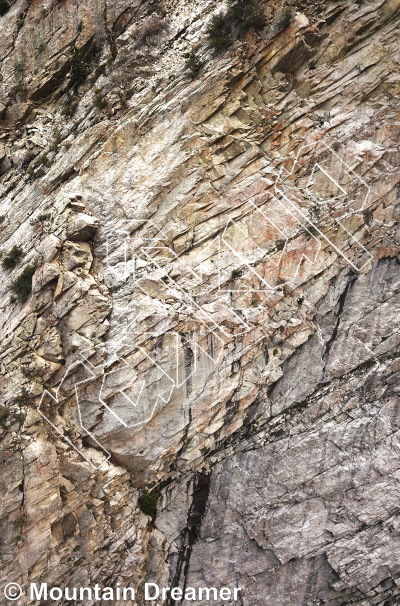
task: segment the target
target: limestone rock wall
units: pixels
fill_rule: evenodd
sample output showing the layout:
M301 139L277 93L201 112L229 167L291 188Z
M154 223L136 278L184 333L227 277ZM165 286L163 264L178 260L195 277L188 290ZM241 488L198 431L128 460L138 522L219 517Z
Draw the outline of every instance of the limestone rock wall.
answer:
M17 0L0 20L1 36L0 247L3 262L14 246L20 249L12 268L2 265L0 287L1 588L10 580L27 587L30 581L69 586L102 584L140 587L146 581L183 587L241 586L241 606L347 604L388 606L398 604L400 553L398 538L398 417L400 285L399 168L399 0L287 4L261 1L266 27L234 41L228 50L217 54L205 39L208 20L225 5L215 0L147 2L28 2ZM198 73L188 68L186 53L194 50ZM151 493L159 495L155 512L145 508Z

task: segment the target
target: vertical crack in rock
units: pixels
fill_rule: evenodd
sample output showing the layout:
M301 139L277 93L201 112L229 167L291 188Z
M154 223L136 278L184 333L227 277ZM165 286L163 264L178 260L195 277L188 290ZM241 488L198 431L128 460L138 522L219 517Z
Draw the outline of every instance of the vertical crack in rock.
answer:
M400 161L399 0L345 1L338 6L321 0L234 3L260 6L266 28L244 34L222 53L213 53L205 32L210 18L228 8L222 0L205 2L137 0L67 3L10 2L10 9L0 20L4 32L0 70L0 324L2 331L0 358L0 553L2 577L25 585L40 580L66 587L74 577L90 586L98 579L110 586L120 580L139 589L147 577L162 586L241 586L244 604L389 606L400 603L399 463L396 452L400 436L399 392L400 242L399 168ZM178 360L169 340L160 351L160 375L153 363L151 334L181 334ZM138 486L158 487L157 525L140 509ZM173 282L163 289L151 243L176 253L159 259ZM292 212L292 194L327 241L320 240ZM102 461L101 443L113 456L95 473L81 453L97 464ZM74 47L81 53L74 86L69 79ZM14 247L23 254L14 267L2 266ZM157 406L135 397L144 384ZM113 385L101 395L103 366ZM134 273L121 279L129 251ZM214 320L225 336L200 328ZM271 297L260 288L260 276L274 288ZM28 297L9 297L19 284ZM279 183L288 195L276 197ZM82 422L99 442L84 432Z
M172 587L178 587L183 576L182 590L184 595L186 587L186 582L189 570L190 561L193 548L199 537L199 533L202 521L205 513L210 490L211 474L204 470L197 475L194 486L194 491L192 495L192 502L188 512L187 523L181 534L182 546L179 552L175 575L172 583ZM175 606L176 600L169 597L167 604L170 606Z
M327 342L325 347L325 351L322 357L324 363L323 374L323 378L325 374L325 370L331 348L337 336L342 315L346 299L349 292L356 280L356 276L351 276L351 277L345 288L343 292L340 296L338 300L337 306L338 306L337 312L335 312L336 319L336 323L331 336Z
M188 342L184 333L180 334L181 339L184 358L184 373L185 379L187 376L186 385L186 393L188 397L192 391L192 379L191 375L193 367L194 359L194 354L189 342Z
M170 467L170 471L176 471L178 464L179 459L185 449L187 445L187 441L190 428L193 420L192 415L192 410L189 406L188 413L189 420L183 429L183 433L181 441L181 445L179 449L176 454L175 460L171 463Z
M117 47L115 41L115 35L110 29L107 24L107 2L105 2L104 7L103 14L104 24L106 35L106 36L113 59L115 59L118 53Z

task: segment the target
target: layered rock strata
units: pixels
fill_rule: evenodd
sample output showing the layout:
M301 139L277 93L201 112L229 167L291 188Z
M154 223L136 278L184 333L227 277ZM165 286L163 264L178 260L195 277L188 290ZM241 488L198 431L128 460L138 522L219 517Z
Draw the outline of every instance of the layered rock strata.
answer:
M144 603L141 587L145 581L173 587L241 587L240 606L316 604L396 605L399 600L398 480L399 270L399 5L398 0L285 7L276 3L261 4L266 26L258 32L250 31L219 55L209 47L204 30L208 20L223 4L212 0L195 2L39 3L16 0L0 21L6 34L1 41L0 244L3 261L15 245L22 251L13 266L1 270L1 522L2 587L11 580L26 588L32 582L61 586L128 585L139 588L136 603ZM194 49L199 70L191 71L183 54ZM19 278L31 267L32 283ZM16 604L34 603L25 594ZM29 282L27 296L19 294L25 282Z

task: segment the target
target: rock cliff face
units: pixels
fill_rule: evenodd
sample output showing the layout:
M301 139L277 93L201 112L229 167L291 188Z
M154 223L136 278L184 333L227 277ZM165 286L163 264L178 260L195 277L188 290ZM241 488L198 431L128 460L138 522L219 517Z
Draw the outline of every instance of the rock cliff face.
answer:
M140 589L145 581L172 587L241 587L240 599L229 603L244 606L397 605L400 601L400 356L400 205L400 92L399 1L259 3L265 21L263 29L251 29L218 54L206 40L207 22L225 6L217 0L84 2L15 0L0 20L0 216L1 283L0 288L1 589L10 581L27 588L30 582L61 586L130 586L139 588L136 603L145 603ZM24 594L15 604L39 604ZM170 598L152 603L178 603ZM0 605L9 603L1 592Z

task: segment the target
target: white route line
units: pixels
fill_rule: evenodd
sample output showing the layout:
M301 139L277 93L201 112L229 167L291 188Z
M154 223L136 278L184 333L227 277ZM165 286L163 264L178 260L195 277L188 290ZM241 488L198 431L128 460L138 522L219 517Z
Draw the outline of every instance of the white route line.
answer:
M180 335L175 331L168 331L164 333L154 332L129 332L129 338L132 334L136 334L141 337L157 337L169 335L173 335L175 339L176 370L174 378L167 372L139 345L132 342L131 345L141 351L144 355L172 384L167 399L159 394L149 416L145 419L136 423L128 425L106 402L103 395L106 380L108 376L120 371L121 367L110 371L104 374L99 396L99 400L122 425L127 428L132 428L148 422L152 419L160 399L166 404L170 402L174 387L178 388L185 384L195 373L197 369L197 358L194 354L194 366L192 372L182 381L179 380L179 339ZM198 343L194 343L194 351L202 351L210 360L216 364L219 360L222 354L222 348L216 360L205 350ZM120 393L136 408L144 388L145 381L140 381L142 385L135 404L125 393L123 389L116 392ZM123 356L117 358L113 363L122 361L127 369L130 365ZM120 345L122 346L128 337L129 325L125 330L125 336L123 336ZM222 345L224 345L223 341L221 340Z
M316 143L302 146L299 150L290 172L281 167L275 182L275 191L299 214L320 234L328 244L334 248L336 252L344 258L356 271L360 271L371 261L373 257L369 251L347 230L341 222L342 221L356 212L361 212L364 208L370 192L370 188L364 180L351 169L343 159L339 157L336 153L326 142L321 140ZM325 146L354 177L360 183L366 188L366 194L363 200L362 206L356 210L353 209L340 217L340 220L332 217L335 222L349 235L351 240L359 246L369 258L361 267L358 267L326 236L319 229L302 210L287 197L282 189L278 187L279 180L283 180L282 176L285 171L287 177L295 174L296 165L300 163L299 159L303 150L310 148L314 148L319 144ZM306 189L315 202L321 203L308 188L315 170L317 165L329 179L342 191L347 195L347 193L336 181L319 163L315 163Z
M231 338L232 335L224 330L219 324L215 322L211 316L200 306L197 303L174 279L170 277L168 273L156 262L154 258L149 255L147 251L158 249L158 250L167 249L173 253L177 259L178 258L172 250L167 247L144 247L142 250L147 259L151 262L173 282L175 287L179 290L184 297L188 299L193 306L205 316L210 323L214 325L215 329L220 330L226 337ZM236 318L246 329L246 330L250 330L250 328L246 322L232 310L231 310L233 314ZM213 330L208 327L206 328L215 334ZM207 326L204 321L200 320L201 323ZM138 287L141 286L135 281ZM220 338L216 335L215 335L218 339Z
M342 194L331 199L336 199L347 196L347 193L336 181L319 163L316 163L313 168L306 189L311 196L316 200L319 202L323 199L317 199L309 189L310 185L312 185L312 182L314 174L316 167L318 167L343 193L344 194Z
M119 372L121 368L114 369L104 374L99 395L99 400L116 419L126 428L132 428L148 422L152 419L155 410L160 399L166 404L170 401L170 399L175 385L175 381L169 377L169 375L153 360L150 357L143 348L136 346L160 371L168 380L172 382L172 385L167 399L165 399L160 395L157 396L155 403L149 417L148 418L133 424L129 425L123 421L119 415L109 407L105 400L101 397L104 390L104 385L106 378L114 373ZM125 394L123 390L118 390L117 392L124 396L132 405L136 407L138 401L144 386L144 381L141 381L142 385L136 404ZM129 365L124 358L120 358L116 361L123 361L129 369Z
M217 236L206 248L217 242L218 266L218 291L226 293L261 292L270 293L266 301L284 284L288 284L298 276L304 258L314 266L322 248L322 242L308 229L307 224L357 271L363 269L373 257L369 252L340 222L345 218L364 209L370 190L366 182L346 164L324 140L300 147L290 172L281 166L274 184L274 189L280 198L268 191L272 201L276 203L295 220L296 230L305 230L318 245L313 257L303 251L293 274L286 282L273 286L257 272L240 252L234 249L226 239L227 230L231 226L238 230L249 240L263 260L270 259L275 268L279 267L286 253L289 240L289 235L275 224L254 201L255 195L246 200L253 208L253 212L259 213L286 240L279 257L274 250L269 253L258 246L250 236L232 219L228 219L221 237ZM303 153L308 148L314 148L319 144L325 146L360 184L366 188L366 195L358 211L352 209L338 219L331 217L370 258L359 268L320 230L295 201L301 202L295 195L287 196L279 184L284 181L284 173L287 178L293 175ZM200 285L204 284L202 262L200 275L184 262L170 247L159 242L168 242L168 238L152 220L140 219L128 219L124 221L130 225L137 223L137 229L144 228L145 235L131 237L131 232L124 228L117 227L106 237L106 261L108 269L124 282L132 276L133 282L141 291L147 294L140 284L141 277L137 275L137 266L141 254L172 282L173 286L183 295L183 300L190 303L195 321L207 329L206 337L212 334L222 346L216 360L196 342L193 351L203 353L216 364L220 361L225 343L215 331L220 331L226 337L230 339L243 333L232 335L216 322L167 272L150 253L166 251L188 271ZM112 456L83 424L77 387L98 377L93 371L102 368L93 366L89 360L96 346L80 351L79 355L83 361L70 365L56 391L55 398L48 390L44 391L37 410L60 435L97 471ZM41 409L46 394L59 404L59 393L64 381L71 371L78 368L80 363L89 373L89 377L74 384L79 422L81 427L107 455L106 459L96 467L84 453L51 422ZM133 428L151 420L160 400L168 405L175 387L180 387L197 371L197 355L194 355L194 366L192 372L183 381L179 380L179 335L176 331L158 332L135 332L130 329L137 323L135 318L126 328L118 345L126 344L128 339L136 334L142 337L147 335L156 336L174 335L176 339L176 377L172 378L140 345L131 344L140 351L171 383L171 388L166 398L157 393L156 401L149 416L142 421L129 425L107 404L104 395L106 377L130 365L123 356L118 356L113 362L121 362L125 365L103 374L99 397L101 404L126 428ZM222 289L221 250L221 241L235 256L266 288L262 289ZM348 195L344 189L323 165L316 161L313 167L305 189L314 202L320 205L323 199L316 198L312 190L316 169L320 170L343 193L332 197L329 201L340 199ZM122 272L110 263L112 237L123 238L123 265ZM135 402L121 389L117 391L136 408L145 388L145 380L138 383L139 393ZM231 306L229 311L247 332L251 327L239 316ZM138 252L134 249L131 263L128 258L128 243L138 241ZM146 229L149 225L157 231L152 237L146 236ZM121 310L129 310L131 304L129 303ZM156 276L156 280L164 284L162 279ZM168 309L161 303L168 317ZM197 316L200 312L206 321ZM273 365L273 358L267 365ZM210 292L214 289L210 287L206 292Z
M304 212L286 196L283 190L279 189L276 181L275 189L292 208L301 215L306 222L310 224L327 243L334 248L337 253L341 256L357 271L361 271L373 258L372 254L363 246L359 242L340 222L339 220L335 219L334 220L350 237L356 244L362 248L369 258L361 267L358 267L322 232L320 230Z
M325 141L321 140L314 143L308 144L300 148L295 160L291 172L287 174L294 174L294 170L297 163L299 164L298 159L300 156L303 149L310 148L314 148L320 144L324 146L337 158L340 163L344 165L349 172L354 176L356 180L360 182L367 190L362 206L358 209L358 212L364 209L367 200L371 190L365 181L356 173L348 165ZM334 180L332 176L317 163L316 163L327 176L347 195L347 192ZM356 210L352 210L352 212L343 216L348 216L356 212ZM311 191L309 192L313 199L317 200ZM315 165L312 170L315 171Z
M82 419L77 387L82 384L89 382L91 379L96 378L96 376L89 367L83 362L78 361L69 366L65 374L56 391L55 397L47 390L44 391L38 406L37 410L42 417L76 450L95 470L99 470L102 465L110 459L111 455L94 436L83 424ZM59 399L58 395L62 385L69 373L70 369L77 369L81 364L88 371L91 376L74 384L74 388L77 406L79 422L81 427L107 455L106 459L97 466L93 464L91 460L76 446L73 443L70 439L61 432L43 412L41 409L42 404L46 394L55 402L59 404ZM95 368L89 363L92 368Z
M313 266L316 262L319 254L322 248L322 244L298 218L274 195L270 192L271 200L273 200L289 215L294 219L298 226L308 233L311 238L317 243L318 249L312 258L303 251L293 275L289 277L287 281L274 286L270 284L263 278L259 274L249 263L241 253L233 248L225 238L225 234L229 225L234 225L260 252L263 255L262 260L270 259L277 269L286 253L287 246L289 241L289 236L280 228L253 202L254 196L246 200L253 208L256 212L261 214L268 223L281 234L285 242L284 248L280 252L279 258L275 261L273 258L277 252L273 250L268 254L261 248L254 241L233 219L229 219L225 227L222 237L218 237L212 242L217 242L219 247L218 280L218 291L226 293L257 293L264 292L269 294L266 300L260 303L256 308L262 305L280 288L289 283L298 276L304 258ZM232 289L222 288L221 267L220 259L221 255L220 244L221 240L227 247L252 274L265 285L265 288L256 289L252 288Z

